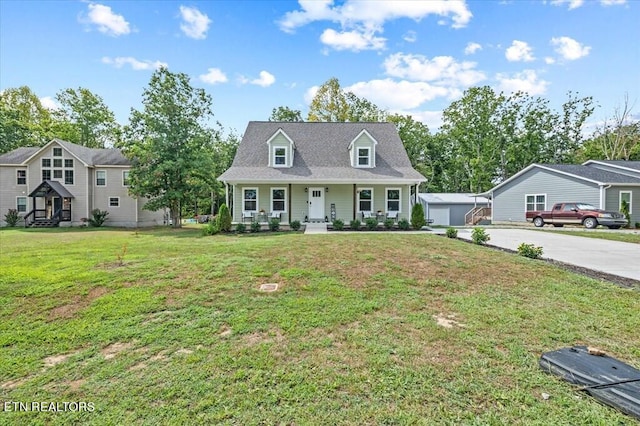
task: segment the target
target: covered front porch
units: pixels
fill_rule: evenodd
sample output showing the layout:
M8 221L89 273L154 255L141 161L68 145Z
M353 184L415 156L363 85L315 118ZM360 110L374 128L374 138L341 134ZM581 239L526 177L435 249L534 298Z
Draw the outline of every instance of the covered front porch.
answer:
M61 183L56 181L46 180L41 183L29 195L32 199L32 210L24 216L25 227L55 227L59 226L60 222L71 222L71 213L72 199L75 198Z

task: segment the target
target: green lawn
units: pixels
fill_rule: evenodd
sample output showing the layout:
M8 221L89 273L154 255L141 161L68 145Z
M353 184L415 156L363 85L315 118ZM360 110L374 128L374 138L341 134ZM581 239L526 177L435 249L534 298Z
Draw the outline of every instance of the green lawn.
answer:
M94 412L27 413L0 412L0 424L355 424L632 424L632 420L540 370L537 363L542 352L576 344L594 345L640 368L640 292L575 275L541 262L429 234L293 234L202 237L198 230L56 230L0 230L0 401L92 401ZM279 283L280 289L272 294L257 291L263 283ZM450 329L437 324L437 317L454 321Z
M634 230L616 231L615 232L611 231L548 231L551 232L560 232L572 235L580 236L584 237L604 239L608 240L626 242L640 244L640 230Z

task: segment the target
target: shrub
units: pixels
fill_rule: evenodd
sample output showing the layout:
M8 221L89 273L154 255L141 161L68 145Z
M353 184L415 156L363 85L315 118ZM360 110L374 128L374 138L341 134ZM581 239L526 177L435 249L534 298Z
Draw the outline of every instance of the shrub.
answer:
M333 227L333 229L339 231L343 230L344 226L344 224L343 220L339 219L335 219L332 223Z
M218 226L218 221L212 221L210 222L209 222L204 226L202 231L204 236L209 236L214 235L220 232L220 230Z
M426 225L426 221L424 217L424 211L423 207L421 203L415 203L412 209L411 218L411 224L413 228L418 230L422 228L422 227Z
M640 229L640 222L636 222L635 224L635 228L638 229Z
M405 231L410 229L410 225L409 221L405 218L398 220L398 225L399 229L404 230L406 230Z
M244 233L246 230L246 225L243 223L237 223L236 226L236 232L239 233Z
M528 244L523 242L518 246L517 251L519 255L534 259L538 259L542 257L543 251L542 247L537 247L532 244Z
M367 218L365 221L366 228L370 231L376 230L378 223L377 219L375 218Z
M622 202L620 212L624 215L627 220L627 224L626 227L628 228L631 226L631 222L629 208L629 204L626 200L622 200Z
M269 226L270 231L275 232L277 232L279 229L280 225L280 221L276 218L272 218L269 222L268 226Z
M91 217L87 219L87 220L91 226L96 227L101 227L105 222L109 213L108 211L104 211L97 209L95 209L91 211Z
M486 242L490 240L490 237L486 232L484 228L474 228L472 232L472 240L475 244L482 245L486 244Z
M255 233L260 232L261 228L261 226L259 222L255 221L253 222L252 222L250 227L251 231L251 232Z
M9 209L7 213L5 215L5 221L9 227L15 227L19 221L20 217L17 210L15 209Z
M293 231L297 231L300 229L301 225L300 221L299 220L295 220L291 222L290 221L290 226Z
M446 236L449 238L457 238L458 234L458 230L452 227L448 227L446 230Z
M394 219L388 218L387 220L386 218L384 222L383 222L385 229L389 230L393 228L394 223Z
M230 212L226 204L221 204L217 217L217 223L219 231L224 232L230 232L232 225L232 220Z
M350 227L352 230L356 230L356 231L360 229L361 223L361 222L357 219L350 221Z

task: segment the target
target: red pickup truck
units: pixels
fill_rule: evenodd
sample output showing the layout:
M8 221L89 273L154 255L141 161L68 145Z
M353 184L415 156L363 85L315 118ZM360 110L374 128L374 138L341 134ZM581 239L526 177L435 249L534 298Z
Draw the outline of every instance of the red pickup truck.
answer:
M537 227L542 227L546 224L551 224L556 227L561 227L567 224L581 224L587 228L591 229L596 228L599 224L605 226L611 229L618 229L627 225L628 221L622 213L602 210L586 203L576 202L570 203L556 203L551 211L530 211L526 212L526 220L532 222Z

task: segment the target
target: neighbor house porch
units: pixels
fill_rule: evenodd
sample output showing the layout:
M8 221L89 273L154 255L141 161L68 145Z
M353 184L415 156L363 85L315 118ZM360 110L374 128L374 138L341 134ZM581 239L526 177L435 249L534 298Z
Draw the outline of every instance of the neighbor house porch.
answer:
M55 227L59 226L60 222L71 222L71 217L72 199L76 198L58 181L45 180L33 191L29 195L32 199L32 210L27 213L24 217L25 227Z

